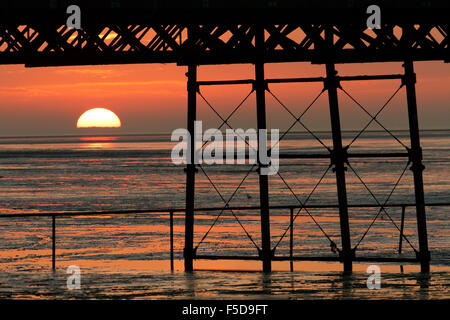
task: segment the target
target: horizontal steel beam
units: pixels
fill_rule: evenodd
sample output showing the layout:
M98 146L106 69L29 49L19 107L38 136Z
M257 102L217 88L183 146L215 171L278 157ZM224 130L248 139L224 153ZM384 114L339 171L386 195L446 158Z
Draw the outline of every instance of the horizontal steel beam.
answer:
M252 84L256 81L255 80L249 79L245 79L241 80L226 80L206 81L197 81L197 84L200 86L204 86L223 85L231 85L248 84Z
M306 154L288 153L280 153L279 156L280 159L330 159L331 157L330 153L316 154Z
M371 75L349 76L339 76L336 78L340 81L348 81L369 80L383 80L398 79L402 79L404 76L400 74L393 74L391 75ZM316 82L323 82L327 79L323 77L308 77L304 78L286 78L270 79L266 79L266 83L293 83Z
M0 52L0 65L17 64L23 64L28 68L39 67L73 66L96 65L139 64L170 63L175 63L181 66L185 66L190 64L205 65L230 64L252 64L255 60L254 52L231 53L219 52L204 52L194 55L177 51L147 52L95 52L88 53L83 51L78 54L52 52L27 54L23 52L7 53ZM354 63L399 62L403 62L407 54L413 61L444 61L449 59L450 51L445 49L431 50L415 49L408 53L401 50L393 50L380 48L375 50L353 49L342 49L334 56L323 55L315 50L296 51L292 52L280 50L266 53L263 59L265 63L308 62L315 64L324 64L331 59L336 63L346 64Z
M335 262L341 261L340 257L336 256L292 256L294 257L286 256L275 256L270 260L275 261L337 261ZM351 261L362 262L416 262L420 261L416 258L402 257L354 257ZM228 255L195 255L194 259L201 260L248 260L255 261L262 259L258 256Z
M341 81L347 81L370 80L381 80L398 79L402 79L404 75L396 74L391 75L372 75L350 76L340 76L337 78ZM269 84L270 83L294 83L317 82L324 82L326 79L323 77L307 77L305 78L280 78L266 79L265 82ZM255 80L249 79L243 79L239 80L225 80L203 81L196 81L199 86L230 85L254 84Z
M338 80L343 81L349 81L368 80L386 80L399 79L403 79L404 75L400 74L392 74L390 75L370 75L350 76L337 76Z
M409 154L405 152L392 152L388 153L384 152L385 153L348 153L346 157L355 159L358 158L408 158ZM279 159L331 159L331 153L318 153L310 154L306 153L304 154L294 153L280 153L278 156ZM222 156L223 161L230 160L236 161L241 158L239 156L236 152L232 157L225 154ZM256 163L256 159L252 159L254 163L249 163L250 157L249 152L245 152L243 159L246 161L246 164L251 164ZM213 160L214 158L210 159Z
M265 79L266 83L296 83L315 82L321 82L325 81L325 78L321 77L307 77L305 78L287 78L269 79Z
M393 152L389 153L348 153L348 158L408 158L410 154L403 152ZM331 158L331 154L302 154L288 153L279 154L279 159L316 159Z
M404 257L354 257L351 261L362 262L416 262L420 261L416 258ZM319 257L309 256L293 256L292 258L288 256L284 256L278 257L276 256L271 259L274 261L291 261L289 260L298 261L341 261L340 257L325 257L317 256Z

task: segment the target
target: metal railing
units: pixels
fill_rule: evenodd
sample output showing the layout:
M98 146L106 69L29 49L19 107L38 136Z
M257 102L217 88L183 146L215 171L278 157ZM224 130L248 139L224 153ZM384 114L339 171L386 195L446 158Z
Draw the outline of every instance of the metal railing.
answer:
M56 270L56 221L57 217L71 217L109 215L116 215L169 213L170 251L170 270L174 271L174 213L181 213L185 212L185 208L172 208L170 209L132 210L114 211L73 212L55 212L33 213L11 214L0 214L0 219L25 218L29 217L38 218L51 217L52 225L51 239L52 241L52 270ZM290 213L289 228L290 226L289 247L289 256L285 257L282 256L272 257L273 261L290 261L290 268L293 272L293 261L339 261L339 257L334 258L322 257L293 257L294 239L294 210L303 208L312 209L339 209L338 205L309 205L304 207L297 205L288 205L286 206L270 206L270 210L283 209L289 209ZM349 204L348 208L402 208L401 216L399 244L398 252L402 254L402 243L405 220L405 212L407 207L415 207L414 203L402 203L398 204L387 204L383 206L371 204ZM195 255L195 259L201 259L218 260L222 259L227 260L260 260L259 256L219 256ZM390 262L394 261L401 262L419 261L416 259L403 258L397 259L369 258L359 258L354 261L383 261ZM237 206L235 207L227 207L227 210L248 210L246 211L260 210L260 206ZM225 208L219 207L206 207L204 208L196 208L194 212L206 212L221 211ZM450 203L445 203L428 203L424 205L427 207L449 207Z

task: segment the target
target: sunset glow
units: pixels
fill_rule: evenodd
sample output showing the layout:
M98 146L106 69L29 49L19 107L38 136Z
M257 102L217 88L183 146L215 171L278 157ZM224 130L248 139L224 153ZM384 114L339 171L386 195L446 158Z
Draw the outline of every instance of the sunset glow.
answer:
M110 110L103 108L93 108L83 113L79 118L77 122L77 128L121 128L121 122L119 118L115 113Z

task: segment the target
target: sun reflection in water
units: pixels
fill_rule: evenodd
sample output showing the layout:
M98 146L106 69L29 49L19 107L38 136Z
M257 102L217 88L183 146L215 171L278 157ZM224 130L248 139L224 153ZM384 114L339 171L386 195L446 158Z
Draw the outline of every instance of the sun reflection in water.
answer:
M84 142L87 142L82 144L82 148L93 149L110 149L114 147L115 145L114 141L115 142L119 140L119 138L114 136L103 136L99 137L81 137L80 140Z

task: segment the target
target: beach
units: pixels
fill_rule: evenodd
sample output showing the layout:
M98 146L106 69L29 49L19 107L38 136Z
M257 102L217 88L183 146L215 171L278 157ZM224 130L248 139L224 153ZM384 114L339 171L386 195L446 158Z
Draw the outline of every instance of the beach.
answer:
M259 273L262 263L255 261L196 261L194 274L184 274L181 260L184 243L184 212L174 212L175 271L171 273L169 258L169 210L184 209L184 167L171 164L170 151L173 145L168 135L142 135L134 136L15 138L0 138L1 214L104 211L161 209L161 213L56 217L56 273L51 272L51 217L20 217L0 220L2 239L0 246L0 296L4 298L85 298L184 299L188 298L235 299L255 298L316 299L449 299L450 257L449 206L427 206L428 231L432 270L429 276L420 275L418 264L380 264L382 275L382 290L368 290L366 268L372 263L355 263L355 272L350 276L342 276L340 263L314 262L294 262L294 272L289 272L289 262L274 262L274 273L270 275ZM217 217L218 211L199 210L195 217L195 240L199 254L235 255L257 255L256 249L230 212L225 211L203 242L202 237ZM415 257L412 247L418 247L414 207L407 207L405 214L405 234L413 246L404 241L402 255L398 254L399 233L389 217L399 226L401 207L387 209L389 216L381 214L358 248L358 256ZM450 175L450 131L423 131L424 165L425 203L443 203L449 201ZM380 201L384 202L405 166L408 160L362 159L351 163ZM280 171L301 199L305 199L329 165L326 159L318 160L281 160ZM332 255L329 243L308 215L303 213L297 217L294 226L294 255ZM231 195L250 166L246 165L203 166L227 198ZM275 209L271 211L272 244L279 243L276 254L289 255L289 235L279 240L289 225L289 209ZM371 132L353 147L354 152L398 151L402 148L383 133ZM309 211L333 240L340 246L339 216L336 208L316 208ZM350 208L350 226L353 245L358 242L377 212L376 208ZM197 176L196 208L223 207L223 202L200 171ZM257 176L253 172L231 202L231 206L259 206ZM307 153L320 153L322 147L304 133L293 134L281 145L280 152L301 151ZM330 171L307 204L313 205L336 204L335 176ZM275 177L270 177L270 206L299 205L294 198ZM391 204L414 203L411 172L407 170L404 177L389 200ZM347 178L350 204L377 204L349 171ZM236 214L256 243L260 243L259 212L254 210L237 210ZM77 264L82 270L82 291L66 291L66 267ZM397 132L398 136L407 143L407 132ZM329 143L329 133L321 133L323 140ZM344 139L351 139L354 133L344 133Z

